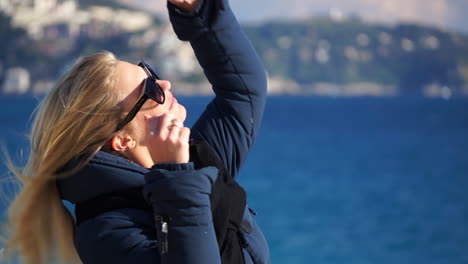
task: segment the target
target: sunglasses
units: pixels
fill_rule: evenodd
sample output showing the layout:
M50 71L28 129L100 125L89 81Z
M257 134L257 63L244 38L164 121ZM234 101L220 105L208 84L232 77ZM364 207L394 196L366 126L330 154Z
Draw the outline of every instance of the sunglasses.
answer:
M124 119L119 123L115 131L116 132L120 130L128 124L136 115L147 100L150 99L154 101L159 104L164 104L165 100L165 94L161 86L155 81L160 79L151 67L142 60L137 66L141 66L148 76L144 83L144 94L140 97L136 103L128 113Z

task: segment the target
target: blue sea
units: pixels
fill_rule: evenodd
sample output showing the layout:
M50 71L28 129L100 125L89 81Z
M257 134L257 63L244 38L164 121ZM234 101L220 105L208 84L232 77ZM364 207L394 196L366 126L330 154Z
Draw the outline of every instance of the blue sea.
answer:
M273 263L374 264L414 263L437 264L449 263L454 264L468 263L468 98L447 100L412 97L378 98L340 98L279 96L269 98L261 131L238 179L248 192L248 204L258 213L256 217L269 243ZM27 151L26 138L32 112L39 99L29 97L0 97L0 144L7 147L11 156L20 164L24 163ZM189 111L188 124L193 123L210 98L206 97L182 97L178 99ZM0 174L4 174L5 166L0 168Z

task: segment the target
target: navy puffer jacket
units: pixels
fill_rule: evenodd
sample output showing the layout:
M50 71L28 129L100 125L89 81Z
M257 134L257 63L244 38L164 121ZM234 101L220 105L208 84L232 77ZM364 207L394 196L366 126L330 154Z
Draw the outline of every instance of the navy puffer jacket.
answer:
M210 191L219 171L215 167L195 168L193 163L181 164L158 164L148 169L106 152L98 152L87 166L77 173L57 183L63 199L75 204L89 200L101 195L135 187L142 187L153 211L134 208L118 209L99 214L77 226L75 230L75 246L81 259L85 264L104 263L138 263L142 264L169 263L220 263L219 248L216 239L210 207ZM170 20L179 39L189 41L216 95L192 128L191 133L192 140L206 142L212 147L232 176L236 177L240 167L252 145L259 128L266 100L266 80L263 67L256 53L240 28L226 0L204 0L193 13L182 12L170 3L168 5ZM248 245L243 251L245 263L270 263L268 247L262 233L256 224L250 212L246 208L243 219L254 228L244 235ZM160 254L154 219L157 214L162 215L170 215L172 219L168 237L170 248L167 254Z

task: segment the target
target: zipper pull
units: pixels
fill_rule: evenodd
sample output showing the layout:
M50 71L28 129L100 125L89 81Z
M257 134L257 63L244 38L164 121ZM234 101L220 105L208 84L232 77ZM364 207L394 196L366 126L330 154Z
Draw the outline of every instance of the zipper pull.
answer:
M159 236L158 234L159 246L160 254L163 255L167 253L168 251L168 222L165 217L160 216L156 216L158 230Z
M248 210L254 215L257 215L257 212L252 209L249 207L248 206Z

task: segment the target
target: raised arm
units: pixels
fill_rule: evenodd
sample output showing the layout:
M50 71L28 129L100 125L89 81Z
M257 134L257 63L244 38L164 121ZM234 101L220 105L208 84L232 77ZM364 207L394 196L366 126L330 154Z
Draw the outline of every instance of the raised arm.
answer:
M234 178L251 147L260 126L266 99L266 80L263 66L254 49L242 31L230 8L227 0L204 0L191 12L184 12L168 2L170 19L177 35L181 40L190 41L198 60L216 95L214 100L209 104L192 129L192 138L196 140L203 140L209 143L218 154Z

